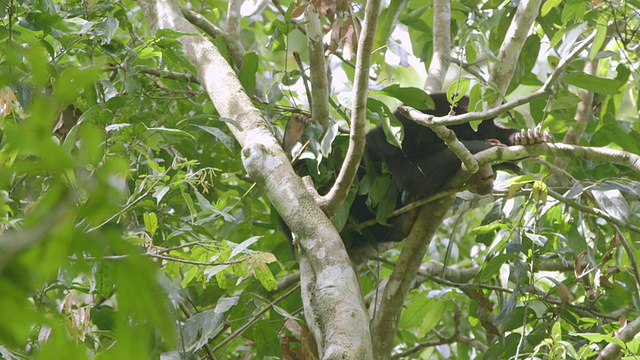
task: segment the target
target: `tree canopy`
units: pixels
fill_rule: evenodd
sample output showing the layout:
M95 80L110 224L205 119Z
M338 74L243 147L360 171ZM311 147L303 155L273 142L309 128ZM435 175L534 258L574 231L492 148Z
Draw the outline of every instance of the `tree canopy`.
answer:
M8 0L0 6L0 271L0 355L6 359L38 358L285 359L615 359L640 355L640 156L639 88L640 4L636 1L524 0L517 2L463 0L334 2L312 1L94 1ZM446 141L466 165L442 192L421 202L418 218L405 242L354 245L340 237L342 229L358 227L349 213L354 197L364 194L383 225L397 208L395 188L387 168L372 170L363 154L366 131L382 123L389 141L399 146L404 129L391 113L397 106L420 107L437 91L470 98L469 114L428 117L403 108L415 121L445 135L445 126L494 118L506 126L550 132L555 143L493 148L474 155L456 146L455 136ZM492 195L473 195L464 182L483 165L519 160L519 167L497 171ZM282 145L284 134L296 124L303 131L300 141Z

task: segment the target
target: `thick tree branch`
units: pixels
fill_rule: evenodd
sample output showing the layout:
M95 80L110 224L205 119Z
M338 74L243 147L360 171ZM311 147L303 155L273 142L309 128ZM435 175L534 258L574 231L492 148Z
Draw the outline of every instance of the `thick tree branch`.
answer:
M387 281L379 299L370 306L370 312L377 311L371 325L374 354L377 359L388 359L393 347L398 324L405 299L411 287L429 244L456 196L450 195L423 206L405 242L396 267ZM450 34L450 4L448 0L434 0L434 22L433 33L435 49L425 88L428 92L437 92L441 90L450 62L451 43ZM445 127L431 127L454 151L458 151L462 157L468 160L472 157L468 150L458 141L454 133ZM466 161L464 165L472 170L478 171L477 161Z
M450 65L451 53L451 30L450 26L451 8L450 0L434 0L434 13L433 28L434 50L433 56L429 67L427 79L424 88L427 93L436 93L442 91L445 78Z
M471 174L478 172L479 166L472 153L467 149L463 143L459 141L454 131L444 126L434 126L430 129L442 140L443 140L447 147L461 160L463 169Z
M237 42L239 41L240 26L240 22L241 16L240 12L242 1L238 0L230 0L228 3L228 8L227 21L225 27L225 31L230 38Z
M234 66L238 69L242 68L244 61L244 54L245 50L239 38L240 24L240 10L241 2L237 0L229 2L227 25L224 31L217 27L203 16L182 6L180 10L187 20L199 28L213 38L219 37L223 39L231 57ZM267 104L267 97L259 79L258 78L255 96L263 102Z
M486 164L495 161L511 161L529 157L545 155L560 156L564 156L589 160L612 163L629 167L633 170L640 173L640 156L632 153L606 148L584 147L559 143L554 144L544 143L534 145L503 147L494 147L475 154L477 161L481 164Z
M168 28L187 34L179 39L183 44L188 59L197 71L200 81L206 89L221 117L235 120L240 126L230 125L230 129L243 148L242 153L244 165L251 177L261 188L293 232L297 234L301 266L302 292L307 322L313 331L323 358L371 358L368 322L356 275L352 267L339 234L306 190L301 180L293 171L286 156L262 115L251 103L234 71L214 45L202 36L196 35L198 30L182 16L176 4L169 0L140 0L139 3L151 28L155 30Z
M496 147L479 152L475 156L479 164L517 160L529 157L540 156L544 155L551 156L562 156L570 158L588 160L605 163L611 163L628 167L636 172L640 173L640 156L632 153L606 148L584 147L559 143L553 144L542 143L537 145L502 147ZM620 220L597 208L590 207L580 204L557 193L549 188L549 195L557 200L570 206L580 211L597 216L616 226L622 227L635 232L640 232L640 228L632 224ZM448 184L452 187L458 186L464 181L456 177Z
M626 325L614 338L619 339L626 343L632 340L640 331L640 316L634 320L626 324ZM619 359L621 356L620 352L621 352L620 346L613 342L606 345L604 349L603 349L595 360L608 360Z
M490 82L494 83L502 96L504 96L515 71L518 60L528 34L534 21L538 14L541 2L541 0L522 0L519 4L498 54L498 64L492 66L490 74ZM497 102L502 102L500 98Z
M403 250L398 258L397 265L390 277L379 299L370 306L370 311L377 309L371 325L372 336L375 359L387 359L392 351L398 324L406 296L411 288L416 274L422 262L430 241L437 230L456 196L449 196L426 205L421 209L415 224L405 242Z
M380 0L369 0L366 5L364 18L358 44L358 49L356 61L356 68L352 98L353 107L351 115L350 138L349 144L345 158L335 183L325 196L323 207L328 215L332 216L347 196L356 173L364 151L365 141L366 104L368 92L368 77L371 64L371 55L380 9Z
M457 115L449 115L438 117L424 113L406 106L400 106L398 109L402 114L415 121L415 122L424 126L444 126L455 125L477 120L487 120L498 116L517 107L531 102L537 99L547 97L552 94L551 90L541 89L532 93L507 102L497 107L482 111L478 111Z

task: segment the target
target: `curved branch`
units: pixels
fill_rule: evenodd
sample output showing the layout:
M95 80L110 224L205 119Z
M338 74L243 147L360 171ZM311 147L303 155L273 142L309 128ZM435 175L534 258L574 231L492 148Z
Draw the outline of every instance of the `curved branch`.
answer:
M497 107L482 111L477 111L456 115L449 115L438 117L423 113L407 106L400 106L398 109L402 114L421 125L430 127L437 126L443 126L456 125L477 120L485 120L494 118L504 113L517 107L531 102L537 99L546 97L552 94L551 90L542 88L532 93L509 101Z
M542 143L540 144L523 146L497 147L492 148L479 152L475 156L479 164L486 164L498 161L499 162L517 160L525 158L544 155L559 156L611 163L628 167L638 173L640 173L640 156L632 153L605 148L587 147L559 143L553 144ZM550 189L547 192L555 199L580 211L597 216L616 226L622 227L635 232L640 232L640 227L630 224L618 219L599 209L586 206L566 198ZM460 172L448 185L455 187L464 182L465 176Z
M425 114L406 106L399 107L398 110L404 115L412 119L417 123L429 127L441 125L455 125L477 120L484 120L494 118L514 108L531 102L537 99L549 96L553 93L553 86L570 62L592 42L596 34L595 30L591 35L584 40L570 53L561 59L557 67L548 78L542 87L530 94L511 100L501 105L485 111L481 111L471 112L459 115L449 115L441 117Z
M454 131L444 126L434 126L430 128L462 162L463 169L471 174L478 172L479 166L473 155L457 137Z
M335 183L330 190L323 198L323 208L328 215L332 216L344 200L348 193L355 176L364 151L365 137L366 104L368 92L368 77L371 64L371 56L380 9L380 0L369 0L366 5L365 14L359 39L354 84L354 90L352 95L353 103L353 108L351 117L350 140L345 158Z

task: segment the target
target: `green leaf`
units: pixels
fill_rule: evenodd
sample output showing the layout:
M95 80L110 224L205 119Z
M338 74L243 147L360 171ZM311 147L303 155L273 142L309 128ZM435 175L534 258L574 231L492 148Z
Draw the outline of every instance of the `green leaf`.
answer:
M152 237L156 234L155 233L158 228L158 221L157 216L155 213L151 212L152 213L144 213L143 217L146 231L150 234L151 238Z
M152 195L156 200L158 206L166 194L170 191L171 187L169 186L158 186L160 187L156 187Z
M624 222L628 222L631 211L630 207L627 201L618 189L607 186L604 184L598 184L591 188L591 192L596 199L601 208L613 217Z
M276 261L275 255L268 253L260 253L262 254L251 255L251 262L253 263L250 267L253 271L254 276L257 278L264 288L268 291L274 291L278 289L276 280L271 271L266 264Z
M373 207L377 207L376 218L377 221L382 224L386 224L389 215L396 207L397 196L396 189L392 181L389 177L379 177L374 182L369 193L369 198Z
M546 16L549 12L551 10L559 5L563 1L561 0L548 0L542 5L541 14L542 17Z
M215 310L206 310L195 314L184 323L181 334L182 334L185 344L190 347L193 346L193 350L199 350L211 340L217 336L224 327L225 312L219 312Z
M617 80L602 78L582 72L579 72L565 75L562 79L566 84L576 86L591 91L603 94L611 95L619 93L619 89L625 83Z
M495 318L493 322L496 325L503 325L509 322L513 318L516 307L518 297L518 293L517 288L509 297L507 301L503 305L498 314Z
M244 253L247 248L258 241L261 237L262 236L255 236L246 240L239 244L235 244L228 242L228 243L232 248L232 250L228 258L229 261L239 254Z
M296 69L289 72L285 72L283 75L281 79L282 84L288 86L292 86L296 84L300 79L301 75L300 71Z
M533 182L537 180L535 176L531 174L526 174L528 175L521 175L515 176L510 178L505 181L508 184L524 184Z
M183 33L172 29L162 28L163 29L158 29L155 34L155 38L158 39L164 38L171 39L176 39L183 36L188 35L196 35L194 34Z
M602 47L605 41L608 29L607 23L599 21L596 26L596 36L591 47L589 55L589 59L593 61L598 53Z
M638 145L638 141L631 136L626 130L621 128L617 123L608 123L600 128L593 136L591 142L592 146L607 146L613 143L620 146L623 149L637 154L640 149Z
M566 56L572 51L577 40L586 32L587 22L582 22L565 30L559 31L554 38L552 42L554 47L557 43L553 41L559 42L561 39L562 41L557 51L561 58L562 57Z
M353 107L352 98L352 93L348 91L342 91L344 92L340 92L336 95L339 104L347 109L351 109L351 111ZM368 98L367 101L367 105L369 108L369 101L370 101L375 99Z
M580 0L569 0L562 8L562 13L561 18L562 22L566 24L571 21L582 21L586 8L587 2Z
M370 98L367 101L367 108L372 112L378 114L387 142L401 149L401 143L403 136L403 129L402 125L385 104L378 100Z
M243 65L239 72L238 76L247 94L251 97L255 94L256 88L256 75L258 70L259 56L254 52L246 52L244 58Z
M475 282L481 283L489 279L496 278L500 272L502 265L507 263L510 261L518 260L521 258L517 255L513 254L501 254L492 258L484 264L482 269L476 277Z
M450 305L448 301L436 298L429 298L425 296L414 296L407 305L401 316L400 327L409 329L418 328L421 337L428 333L441 319L444 312Z
M320 152L324 157L329 157L331 154L331 150L334 139L338 136L339 132L339 125L337 122L333 122L329 127L323 137L321 141Z
M162 52L146 45L142 45L138 47L133 51L136 51L138 58L141 59L159 58L162 56Z
M215 127L200 125L194 125L197 127L212 135L222 142L229 151L233 151L233 145L235 140L230 136L226 134L220 129Z
M246 337L251 340L252 340L255 345L255 354L257 359L268 359L271 355L282 360L282 348L280 345L280 340L278 336L279 330L278 324L272 324L265 320L261 320L249 328L246 333Z
M605 334L591 333L574 333L573 336L579 336L584 338L588 340L593 343L598 343L602 342L609 343L613 343L619 346L623 349L625 348L625 344L622 340L610 335Z
M381 90L371 91L372 94L380 94L389 96L398 99L404 104L419 110L424 110L433 109L435 106L430 96L421 89L412 87L402 87L396 84L393 84Z
M493 231L503 229L508 229L509 227L508 225L497 222L489 224L479 226L473 229L469 234L471 236L483 235L483 234L495 232Z
M461 78L456 80L448 87L447 92L447 99L453 100L454 103L456 103L465 96L468 92L470 85L470 78Z

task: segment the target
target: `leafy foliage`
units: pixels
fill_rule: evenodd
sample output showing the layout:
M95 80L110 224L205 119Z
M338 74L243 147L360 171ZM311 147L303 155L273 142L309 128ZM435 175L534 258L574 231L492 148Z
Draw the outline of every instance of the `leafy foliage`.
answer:
M163 30L151 37L135 2L17 1L2 4L0 38L0 310L0 353L5 358L94 358L239 358L244 355L260 358L299 358L313 346L303 320L301 299L297 287L297 262L269 202L244 174L239 147L228 129L239 124L217 115L184 56L179 33ZM619 343L627 355L638 354L638 339L625 343L612 335L638 314L640 276L638 267L639 197L638 173L606 162L571 161L565 170L574 178L567 185L551 181L554 175L545 163L525 161L523 167L533 175L517 176L499 172L496 196L476 202L460 196L429 250L419 285L409 294L396 339L396 355L411 358L589 358L609 343ZM552 97L517 109L502 121L519 128L542 123L560 140L574 124L580 89L596 92L595 119L587 123L579 145L604 146L639 154L637 46L638 4L547 0L543 5L532 34L527 38L508 95L514 97L538 86L587 31L597 32L587 58L599 61L597 76L583 73L584 58L571 64ZM247 51L237 73L249 96L267 96L257 103L279 136L291 108L307 106L302 74L289 55L295 49L308 61L300 8L290 1L245 10L239 39ZM382 120L395 142L403 135L388 110L398 102L428 104L430 99L417 91L432 54L433 8L422 1L410 0L403 6L393 1L380 18L374 82L378 85L367 105L372 126ZM494 1L452 1L452 29L455 57L468 71L455 80L452 92L469 89L473 105L495 100L495 91L482 78L495 59L515 12L514 4ZM348 85L334 85L335 116L330 132L313 123L304 133L311 143L302 156L317 187L324 190L333 183L349 141L339 130L346 125L352 63L336 60L330 69ZM395 206L389 177L371 173L360 180L359 194L370 193L370 205L378 208L381 223ZM398 247L359 270L363 294L370 300L398 258ZM224 22L226 5L194 1L187 3L215 24ZM328 7L324 12L328 28L350 30L357 23L344 12L333 14ZM346 45L355 46L352 37L331 48L339 56ZM335 223L345 225L348 212L343 211ZM405 32L408 43L402 43L396 28ZM363 7L356 4L352 10L358 17ZM213 43L224 49L224 41L217 37Z

